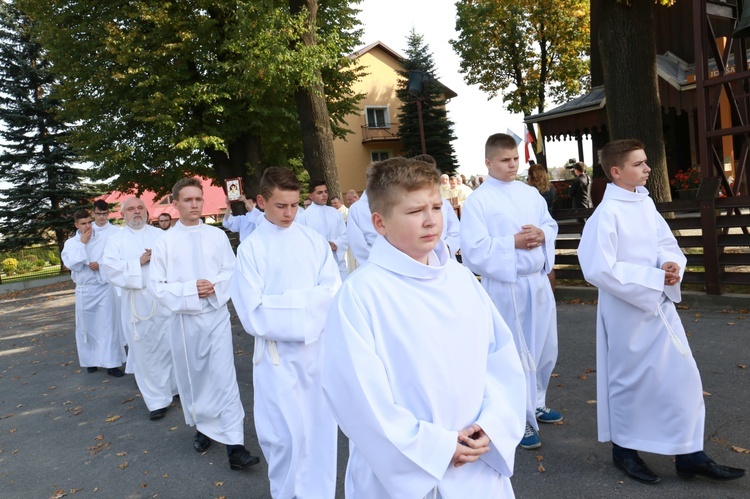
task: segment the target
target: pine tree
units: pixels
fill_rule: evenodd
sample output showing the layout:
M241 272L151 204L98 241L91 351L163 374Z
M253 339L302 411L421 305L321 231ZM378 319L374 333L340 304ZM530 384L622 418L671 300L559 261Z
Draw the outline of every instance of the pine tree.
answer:
M67 127L56 119L55 112L59 104L52 95L55 80L43 48L33 40L31 23L13 5L3 2L0 6L0 125L0 181L4 182L0 195L0 249L20 249L33 245L55 242L60 250L70 234L72 226L71 215L77 206L87 203L96 193L91 187L83 184L81 169L74 167L75 155L65 143Z
M417 104L416 100L409 95L407 86L410 71L415 70L423 71L431 76L426 86L422 103L422 117L425 137L426 153L434 157L440 170L445 173L454 173L457 167L454 148L451 142L456 139L453 129L453 122L447 118L444 96L445 88L438 81L432 54L422 36L413 30L407 38L406 58L402 63L404 71L400 72L402 79L397 90L398 97L404 104L400 107L399 122L399 136L404 148L406 156L414 156L422 153Z

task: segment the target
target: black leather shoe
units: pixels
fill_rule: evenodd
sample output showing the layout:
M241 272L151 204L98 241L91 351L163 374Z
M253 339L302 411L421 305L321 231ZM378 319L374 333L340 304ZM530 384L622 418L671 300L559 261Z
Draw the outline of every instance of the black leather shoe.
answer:
M211 440L205 435L199 432L197 432L194 439L193 446L196 451L200 453L204 452L211 444Z
M167 407L159 409L150 412L149 417L150 420L156 420L160 419L164 417L167 411Z
M120 369L116 367L115 368L111 368L107 369L107 374L111 376L119 378L124 376L124 372Z
M676 470L678 475L686 477L692 477L699 476L718 481L727 481L737 479L745 476L746 470L717 464L712 459L704 463L685 466L676 465Z
M640 482L647 484L655 484L661 481L659 477L649 469L645 462L639 457L621 459L613 458L613 461L616 467L623 470L628 476Z
M258 464L260 461L259 457L250 455L250 452L245 449L235 450L229 457L229 462L231 470L240 470Z
M93 373L97 372L98 368L96 367L87 367L87 373Z

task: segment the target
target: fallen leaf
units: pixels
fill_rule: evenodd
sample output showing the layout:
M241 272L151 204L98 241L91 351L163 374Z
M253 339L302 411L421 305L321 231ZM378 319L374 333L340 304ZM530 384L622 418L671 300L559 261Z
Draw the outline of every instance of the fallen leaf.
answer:
M696 318L700 318L701 316L701 314L700 313L696 313L695 316Z
M13 428L9 430L9 433L14 433L18 430L15 428Z
M135 399L131 397L131 398L126 399L122 402L123 404L126 403L130 402L134 400Z
M544 459L543 456L539 455L537 455L535 456L537 461L542 461Z
M55 390L56 388L56 386L52 386L47 389L51 390Z
M100 435L94 438L95 441L100 441L104 439L104 436Z
M587 368L583 371L586 373L590 373L595 372L592 369L588 368Z
M730 326L733 326L737 323L733 322L727 322L726 324Z
M736 446L732 446L732 449L737 452L740 453L750 454L750 450Z
M117 466L120 469L124 469L128 467L128 463L127 461Z
M215 486L219 487L224 485L224 482L218 481L213 483L215 484Z
M63 490L56 490L50 498L51 499L59 499L67 495Z
M552 378L556 378L560 376L560 375L556 373L552 373L550 377Z
M116 453L116 456L121 457L127 455L127 452L120 452Z
M740 364L737 366L741 369L745 369L746 367L746 365Z
M177 427L172 427L171 426L170 431L176 431L177 429Z
M709 392L703 391L703 395L706 396L711 396L711 394Z
M26 406L26 404L19 404L15 407L17 408L21 408Z
M168 474L164 474L163 476L162 474L162 478L168 478L169 476Z
M73 404L73 402L69 400L68 400L62 403L64 404L61 405L69 405Z
M538 467L538 471L541 473L544 473L546 471L544 467L540 464Z
M146 483L142 483L141 486L143 488L147 488L147 484Z
M587 378L587 376L586 375L582 375L578 377L581 378L579 379L586 380Z
M676 308L680 310L686 310L690 309L690 306L686 305L676 305Z
M79 488L75 489L71 489L69 490L69 494L74 494L81 490L82 490L82 488Z
M111 416L105 419L106 422L113 422L118 420L122 417L118 415L113 415L115 416Z
M587 404L595 404L598 402L595 400L589 400L588 399Z

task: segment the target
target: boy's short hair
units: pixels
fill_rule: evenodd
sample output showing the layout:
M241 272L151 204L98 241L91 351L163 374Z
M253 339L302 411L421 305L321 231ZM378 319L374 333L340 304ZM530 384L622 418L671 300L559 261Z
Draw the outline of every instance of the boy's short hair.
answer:
M99 200L94 201L93 206L94 209L97 209L101 211L109 211L109 206L107 202L101 199L97 199Z
M507 134L501 133L497 133L488 137L485 146L485 157L488 158L497 150L517 150L518 146L515 139Z
M270 199L275 189L291 191L301 191L301 183L290 169L281 167L268 167L263 173L260 183L260 195L266 200Z
M636 139L623 139L610 142L603 147L601 151L601 164L605 174L610 181L614 181L611 175L611 168L615 166L621 166L625 157L632 151L645 149L643 143Z
M327 187L327 185L325 181L321 179L314 179L309 182L308 187L308 192L313 192L317 187L322 185Z
M90 211L84 208L80 208L75 211L73 215L74 222L76 222L81 219L88 218L92 218Z
M203 193L202 182L197 178L183 178L176 182L173 187L172 192L172 196L174 200L179 200L179 194L182 189L186 187L198 187Z
M411 159L415 161L419 161L424 162L430 164L437 165L437 163L435 159L432 155L426 154L422 154L415 156Z
M371 213L379 212L383 217L389 216L393 207L405 191L410 192L429 187L438 188L439 184L440 172L434 164L401 157L397 157L370 164L367 174L367 194Z
M586 167L585 163L580 161L573 166L573 169L581 173L582 173L585 171Z
M341 200L340 196L333 195L335 196L332 196L328 199L331 201L337 200L341 201Z

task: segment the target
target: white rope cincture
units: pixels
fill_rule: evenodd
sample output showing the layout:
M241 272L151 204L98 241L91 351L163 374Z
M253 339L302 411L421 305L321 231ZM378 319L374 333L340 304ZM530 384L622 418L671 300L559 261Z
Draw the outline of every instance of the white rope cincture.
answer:
M514 311L516 326L516 335L518 338L518 343L521 355L520 356L525 372L537 371L536 370L534 359L529 350L524 336L516 301L514 283L509 283L510 290Z
M268 345L268 350L271 361L274 366L278 366L280 363L280 358L275 340L266 340L262 338L255 337L254 344L253 364L258 365L260 364L267 345Z
M183 314L177 314L179 317L181 331L183 343L183 347L185 355L186 369L190 389L191 403L190 411L194 423L197 425L197 414L195 406L195 399L192 380L190 373L189 364L185 334L183 318Z
M83 335L83 343L86 344L88 343L88 336L87 332L83 306L83 292L86 285L76 285L76 313L78 318L80 318L82 335Z
M130 294L131 316L131 322L133 326L134 336L135 341L140 341L140 336L137 330L136 324L140 321L145 321L149 320L154 316L156 309L156 303L152 301L151 306L151 311L147 317L142 317L138 315L135 299L136 290L128 290Z
M437 485L433 488L432 493L432 499L437 499L438 488ZM429 494L425 496L424 499L429 499L430 494Z
M662 309L660 303L657 307L660 316L666 327L671 340L677 349L680 354L685 357L688 357L689 353L676 334L669 323Z

